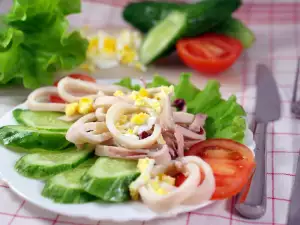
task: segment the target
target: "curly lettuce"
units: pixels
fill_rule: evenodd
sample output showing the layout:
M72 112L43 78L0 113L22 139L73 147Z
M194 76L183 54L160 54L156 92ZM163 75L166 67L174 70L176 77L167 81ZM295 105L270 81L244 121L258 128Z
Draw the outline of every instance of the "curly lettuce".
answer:
M0 17L0 87L4 85L13 83L21 80L24 86L31 89L37 88L43 85L49 85L53 83L54 75L57 71L64 70L70 70L77 67L85 61L88 41L82 37L78 31L69 32L69 25L66 16L70 14L80 12L81 5L79 0L14 0L12 8L7 14Z
M230 96L227 100L222 99L220 91L220 85L218 81L212 80L208 81L204 89L202 90L198 89L190 80L191 74L185 73L180 75L179 83L175 87L175 97L178 98L184 99L187 105L188 112L193 114L202 113L207 115L208 117L205 124L205 127L207 138L225 138L234 140L243 143L245 135L246 124L245 117L246 114L243 108L238 103L235 95ZM164 77L157 75L155 75L151 83L146 86L151 87L167 86L171 84ZM139 86L133 88L131 78L126 78L117 83L132 90L138 90Z

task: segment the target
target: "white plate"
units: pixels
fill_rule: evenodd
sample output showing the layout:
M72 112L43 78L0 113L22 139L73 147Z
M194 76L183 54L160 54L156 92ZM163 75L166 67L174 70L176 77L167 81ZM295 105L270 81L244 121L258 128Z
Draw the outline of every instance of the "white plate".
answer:
M16 194L17 194L28 201L42 208L61 214L74 217L83 217L95 220L109 220L123 222L131 220L140 221L145 221L159 218L163 218L175 216L180 213L189 212L206 206L212 203L212 201L208 201L202 204L195 206L182 206L175 208L167 213L159 214L153 212L140 202L132 202L116 204L89 203L85 204L60 204L54 203L50 200L41 196L41 192L43 188L43 182L23 177L16 172L14 168L15 162L20 158L21 154L9 150L2 146L0 146L0 174L2 178ZM11 111L4 115L0 120L0 126L16 124ZM253 150L255 146L253 139L253 135L251 131L247 129L246 134L245 143L249 148ZM15 108L26 108L25 103Z

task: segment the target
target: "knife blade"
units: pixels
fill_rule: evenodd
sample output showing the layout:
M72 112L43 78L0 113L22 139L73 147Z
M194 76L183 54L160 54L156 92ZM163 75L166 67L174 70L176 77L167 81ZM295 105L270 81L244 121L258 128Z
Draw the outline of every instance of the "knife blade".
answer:
M280 97L277 86L271 71L264 65L260 64L256 66L256 101L254 118L256 126L254 132L260 130L255 139L256 144L255 155L256 167L254 172L248 183L237 197L237 202L235 206L236 210L243 216L250 219L256 219L261 217L265 214L266 208L266 153L265 149L266 139L266 132L268 123L279 119L281 115L281 108Z

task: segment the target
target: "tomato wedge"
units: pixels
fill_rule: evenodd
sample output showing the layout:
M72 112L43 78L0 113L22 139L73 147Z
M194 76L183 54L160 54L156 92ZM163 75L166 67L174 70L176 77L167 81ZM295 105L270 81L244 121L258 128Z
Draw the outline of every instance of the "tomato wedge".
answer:
M81 80L90 82L95 83L96 83L96 80L92 77L87 75L79 74L71 74L67 76L72 78ZM49 98L50 102L55 103L65 103L65 101L58 96L56 95L50 95ZM55 87L56 85L56 88L60 80L57 80L54 84Z
M53 103L65 103L65 101L57 95L50 95L49 97L49 101Z
M241 54L243 49L243 47L239 40L220 34L216 34L210 33L199 37L193 38L187 38L179 40L176 45L177 52L182 61L188 66L202 73L211 74L216 74L224 71L231 67Z
M197 143L188 150L185 154L187 156L199 156L210 165L214 173L215 178L216 182L216 188L215 192L212 197L212 200L225 199L233 196L240 192L247 183L252 174L255 167L254 155L250 149L246 146L232 140L226 139L210 139L205 141ZM184 182L185 176L184 178L179 174L176 178L176 184L180 186L180 184Z

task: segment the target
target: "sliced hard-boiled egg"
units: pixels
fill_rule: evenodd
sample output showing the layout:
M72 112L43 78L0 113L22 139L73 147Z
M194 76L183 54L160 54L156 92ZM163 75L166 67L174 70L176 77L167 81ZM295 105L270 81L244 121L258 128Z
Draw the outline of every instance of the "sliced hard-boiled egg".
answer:
M146 123L149 117L149 114L141 112L141 113L136 114L132 116L131 120L131 124L132 123L136 125L142 125Z
M90 113L94 111L93 104L93 99L85 97L84 97L79 100L78 111L81 114L85 114L83 115Z
M66 105L65 110L65 114L68 116L72 116L76 114L77 114L79 105L76 101L75 103L71 103Z
M118 35L112 35L105 32L101 30L96 35L88 37L89 43L87 53L87 57L90 62L86 62L85 64L93 64L100 68L112 68L120 65L124 65L135 68L141 71L146 71L146 67L139 62L139 54L138 54L142 39L141 33L137 32L126 29L121 31ZM91 70L89 65L85 65L85 69L90 71Z
M140 175L135 181L131 183L129 187L131 198L134 200L138 200L139 198L139 188L149 182L151 175L152 170L155 164L155 159L145 158L143 159L139 159L137 166L141 174Z
M117 97L120 96L124 96L124 92L120 91L122 90L118 90L114 92L116 93L112 94Z

